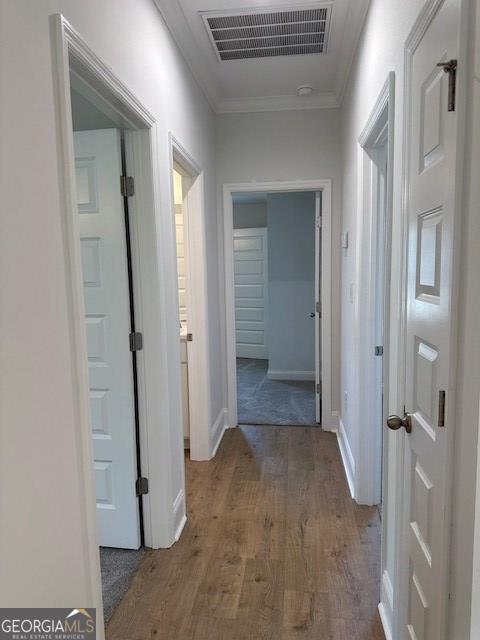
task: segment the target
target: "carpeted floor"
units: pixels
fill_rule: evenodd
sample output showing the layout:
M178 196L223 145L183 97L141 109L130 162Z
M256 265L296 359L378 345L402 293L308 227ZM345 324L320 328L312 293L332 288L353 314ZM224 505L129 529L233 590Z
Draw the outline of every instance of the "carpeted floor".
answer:
M127 591L133 576L144 553L144 549L135 550L131 550L100 547L100 555L103 601L105 623L109 620L114 610Z
M270 380L266 377L268 366L268 361L264 360L237 358L237 380L238 420L239 424L249 424L260 425L264 424L302 426L318 426L315 420L315 386L313 381L284 381Z

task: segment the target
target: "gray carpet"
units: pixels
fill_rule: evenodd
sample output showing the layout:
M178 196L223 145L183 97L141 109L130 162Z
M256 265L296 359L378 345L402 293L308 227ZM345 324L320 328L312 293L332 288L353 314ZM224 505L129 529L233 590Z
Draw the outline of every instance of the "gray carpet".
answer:
M134 550L130 550L100 547L100 556L104 615L105 623L109 620L114 610L121 600L127 591L134 574L144 553L144 549Z
M315 385L313 381L284 381L270 380L266 377L269 361L253 359L237 358L237 380L238 420L239 424L251 424L260 425L265 424L299 426L319 426L315 421Z

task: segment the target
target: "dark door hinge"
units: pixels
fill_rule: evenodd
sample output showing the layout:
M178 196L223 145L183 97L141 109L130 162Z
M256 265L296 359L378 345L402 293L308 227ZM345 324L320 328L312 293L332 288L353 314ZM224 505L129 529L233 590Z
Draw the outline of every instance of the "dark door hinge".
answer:
M448 111L451 112L455 111L456 103L456 75L457 71L458 61L452 58L450 61L437 63L437 67L442 67L445 73L449 74L448 97Z
M384 350L383 346L379 345L380 346L375 346L375 356L383 356Z
M316 393L319 394L320 394L320 385L318 382L316 385Z
M143 495L145 495L149 493L149 483L147 478L143 477L139 477L136 481L136 493L137 497Z
M440 427L444 427L445 425L445 408L446 394L444 390L440 390L439 392L438 415L438 426Z
M133 332L129 334L130 347L130 351L134 352L139 351L143 349L143 337L142 333L138 332Z
M122 175L120 177L120 181L121 193L123 197L129 197L134 195L134 178L130 176Z

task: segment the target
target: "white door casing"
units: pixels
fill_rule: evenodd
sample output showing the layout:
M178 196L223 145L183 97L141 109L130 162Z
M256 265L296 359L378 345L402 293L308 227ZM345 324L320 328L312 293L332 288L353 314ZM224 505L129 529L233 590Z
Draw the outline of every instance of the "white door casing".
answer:
M236 346L236 355L240 358L247 358L268 359L267 326L268 291L268 269L267 228L250 228L248 229L234 229L234 268L235 302Z
M85 306L90 396L90 406L96 490L97 524L100 546L134 548L140 547L139 516L135 485L137 475L132 361L129 345L130 319L126 243L123 203L120 191L121 159L120 132L116 129L75 132L74 139L78 210Z
M315 410L317 423L321 423L321 321L321 266L322 262L321 257L321 235L322 231L321 202L321 192L315 192L315 291L314 295L315 331Z
M457 190L461 181L456 180L456 160L458 129L457 112L448 110L449 77L437 63L459 58L460 0L448 0L436 3L438 9L407 54L410 127L408 131L407 184L408 241L406 343L406 411L411 415L412 433L405 436L405 512L408 594L406 618L401 637L413 640L446 640L446 613L448 606L449 501L452 412L454 356L454 283L453 248L459 217L457 209ZM446 393L445 424L441 424L441 391Z

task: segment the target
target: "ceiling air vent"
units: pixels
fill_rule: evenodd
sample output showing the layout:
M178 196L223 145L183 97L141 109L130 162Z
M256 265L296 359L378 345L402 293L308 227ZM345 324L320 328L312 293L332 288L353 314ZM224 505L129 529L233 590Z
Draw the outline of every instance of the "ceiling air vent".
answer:
M256 9L231 13L205 12L201 14L218 58L222 61L296 55L321 54L326 52L331 12L331 3L320 5L309 5L308 7Z

